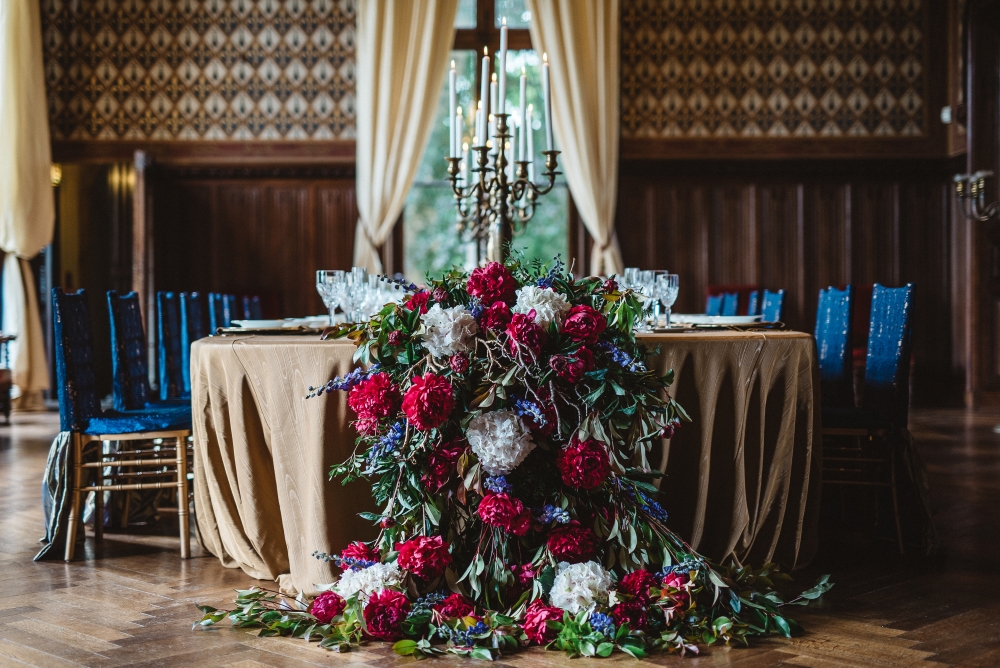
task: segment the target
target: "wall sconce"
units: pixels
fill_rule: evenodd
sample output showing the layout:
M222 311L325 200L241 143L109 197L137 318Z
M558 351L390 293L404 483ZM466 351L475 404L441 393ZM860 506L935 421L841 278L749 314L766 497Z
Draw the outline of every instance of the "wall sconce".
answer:
M970 174L959 174L954 176L955 189L956 195L966 217L971 220L976 220L980 222L985 222L995 217L1000 209L1000 203L994 202L988 205L985 204L985 185L986 179L994 175L993 171L983 170Z
M60 185L62 178L62 169L61 165L57 163L50 164L50 180L52 187L57 187Z

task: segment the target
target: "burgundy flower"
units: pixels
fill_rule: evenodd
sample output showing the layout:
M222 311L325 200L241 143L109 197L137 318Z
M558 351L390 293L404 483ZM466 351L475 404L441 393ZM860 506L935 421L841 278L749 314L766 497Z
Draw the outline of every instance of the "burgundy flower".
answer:
M556 355L550 358L549 364L559 377L570 384L575 384L581 381L585 373L593 369L594 365L593 353L587 347L582 347L572 355Z
M539 354L544 341L544 333L541 327L535 322L536 313L533 309L526 313L519 313L513 314L511 321L506 328L509 339L509 349L512 356L518 357L520 352L528 352L536 358Z
M499 300L487 308L484 308L480 316L479 323L481 329L485 329L496 330L505 329L510 322L512 316L509 305Z
M630 601L616 604L609 612L617 625L627 624L633 630L644 630L648 624L648 616L646 605L638 601Z
M516 564L511 567L511 572L522 586L530 586L535 576L535 573L530 563L528 564L518 565Z
M670 599L674 601L677 606L686 607L690 601L690 592L686 587L689 582L689 578L687 574L681 574L673 572L666 575L661 582L662 588L662 598Z
M448 291L442 287L438 287L433 290L432 295L433 301L443 304L448 300Z
M675 419L663 426L660 432L660 437L664 439L669 439L673 437L677 430L680 426L680 421Z
M469 367L469 360L467 355L463 353L454 354L450 359L449 364L453 372L460 375L465 373Z
M397 561L398 566L424 580L431 580L442 575L447 567L452 563L452 556L449 551L449 544L440 536L429 537L423 536L417 536L409 540L395 545L398 554Z
M378 372L357 384L350 392L348 398L348 405L357 414L359 419L368 422L390 416L399 410L401 399L399 390L387 373Z
M488 493L481 501L477 509L477 513L484 523L501 528L508 532L519 536L527 533L531 525L531 518L530 511L526 509L520 500L505 493Z
M611 467L609 456L605 446L597 441L590 439L581 442L576 437L560 452L557 462L564 484L577 489L590 490L597 488L604 482L610 473Z
M454 392L449 380L431 373L427 373L423 376L417 376L412 379L410 388L406 392L402 404L403 410L412 425L423 432L437 427L444 423L454 409L455 401Z
M401 625L411 610L411 605L404 594L390 589L383 589L370 597L363 611L364 618L368 635L375 638L385 640L396 640L402 635Z
M549 606L539 599L534 601L527 607L522 624L522 628L530 641L539 644L546 644L555 639L558 631L548 628L546 621L552 621L561 622L565 615L560 608Z
M464 441L455 441L441 444L430 453L427 463L427 471L422 475L421 480L425 488L432 493L437 493L448 484L452 474L456 472L456 464L459 458L468 446Z
M534 415L527 413L521 416L523 421L532 433L544 436L550 436L554 431L558 424L558 419L554 405L550 398L550 394L548 388L544 386L536 392L539 401L534 402L539 408L544 419L544 423L536 421Z
M467 283L467 290L469 294L480 299L484 306L491 306L494 302L502 301L512 305L516 296L517 283L510 271L502 264L498 262L491 262L482 268L477 268L472 271Z
M590 344L596 343L600 334L607 328L607 322L605 316L590 306L584 305L577 305L572 307L563 322L562 333L575 340Z
M346 607L346 602L340 595L333 591L323 591L311 603L307 611L311 614L322 624L328 624L336 617L342 614Z
M370 562L379 562L380 558L379 553L369 546L359 540L351 543L342 551L340 555L342 559L353 559Z
M565 561L571 563L579 563L591 560L596 556L599 543L597 536L590 528L580 526L579 522L574 520L568 524L557 527L550 532L547 544L548 549L558 561Z
M605 293L612 293L617 291L619 286L617 282L613 279L609 278L604 281L602 285L602 288Z
M475 606L468 598L459 593L453 593L441 602L435 605L434 609L447 619L460 618L473 615L475 611Z
M399 330L393 330L388 334L387 339L388 344L392 346L401 346L405 341L405 336L403 332Z
M404 307L412 311L417 310L422 314L428 313L428 302L431 296L429 292L425 290L421 290L408 297L404 304Z
M632 596L638 601L646 603L650 602L650 588L658 585L656 577L644 568L627 574L621 579L618 586L619 590Z

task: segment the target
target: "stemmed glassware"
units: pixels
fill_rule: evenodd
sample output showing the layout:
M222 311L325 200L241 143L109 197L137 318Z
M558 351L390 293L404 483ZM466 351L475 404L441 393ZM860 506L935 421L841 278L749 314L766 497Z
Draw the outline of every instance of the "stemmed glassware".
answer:
M380 311L385 304L392 302L399 302L406 297L406 292L398 283L387 280L378 275L370 274L362 267L353 267L350 271L332 270L321 270L317 272L316 287L329 311L332 325L334 317L334 311L339 305L348 323L357 323L366 321L374 314Z
M671 308L677 298L679 291L679 275L664 272L657 275L656 282L656 291L659 302L664 306L665 312L665 326L670 327Z
M341 304L343 279L345 274L343 270L318 270L316 274L316 289L329 312L331 325L333 322L335 309Z

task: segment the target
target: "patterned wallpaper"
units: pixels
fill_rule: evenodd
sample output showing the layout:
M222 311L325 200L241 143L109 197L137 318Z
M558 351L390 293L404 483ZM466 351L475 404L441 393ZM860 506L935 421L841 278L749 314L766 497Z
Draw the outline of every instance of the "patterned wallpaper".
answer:
M829 136L926 136L927 129L925 97L926 49L926 0L622 0L622 124L624 137Z
M49 113L53 139L91 140L198 139L224 140L353 138L354 134L354 76L355 2L348 0L41 0Z

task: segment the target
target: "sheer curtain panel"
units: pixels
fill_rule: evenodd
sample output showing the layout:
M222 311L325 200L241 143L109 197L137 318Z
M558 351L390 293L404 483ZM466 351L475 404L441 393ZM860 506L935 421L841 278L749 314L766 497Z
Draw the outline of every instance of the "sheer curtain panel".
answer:
M54 221L54 201L50 180L51 157L42 50L40 3L35 0L1 0L0 5L0 151L0 248L9 255L4 262L3 327L5 332L18 335L10 347L13 382L21 396L49 388L43 334L33 280L27 261L52 240Z
M595 275L621 273L623 264L614 226L618 175L620 98L619 52L620 0L526 0L531 13L530 33L534 50L547 54L551 72L552 112L555 135L562 153L559 162L582 221L594 240L589 272Z
M375 272L383 271L378 251L388 238L401 212L429 138L452 44L458 0L363 0L357 4L356 75L356 182L359 217L355 239L354 264Z

